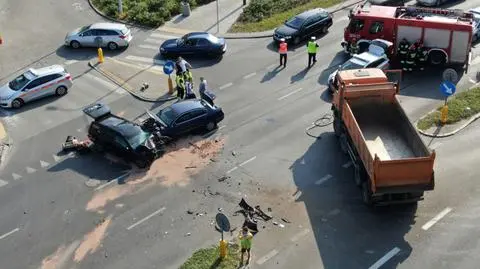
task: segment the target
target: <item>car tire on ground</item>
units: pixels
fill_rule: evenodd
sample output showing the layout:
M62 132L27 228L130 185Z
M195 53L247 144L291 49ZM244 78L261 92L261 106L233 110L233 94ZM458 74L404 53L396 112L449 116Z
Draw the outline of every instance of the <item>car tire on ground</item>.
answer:
M70 46L75 49L77 49L81 47L80 43L78 41L74 40L70 42Z
M294 45L298 45L299 44L301 40L299 36L298 36L294 38L293 43Z
M55 93L57 96L61 96L65 95L68 91L68 89L64 86L60 86L56 89Z
M114 42L109 42L107 46L108 46L108 49L114 51L112 50L116 50L118 49L118 45Z
M205 127L205 128L207 131L211 131L215 129L217 126L217 124L213 122L209 122Z
M328 27L327 26L323 26L321 30L322 35L323 34L326 34L328 31Z
M22 107L24 105L24 101L22 99L18 98L14 100L13 100L11 104L13 106L11 107L17 109Z

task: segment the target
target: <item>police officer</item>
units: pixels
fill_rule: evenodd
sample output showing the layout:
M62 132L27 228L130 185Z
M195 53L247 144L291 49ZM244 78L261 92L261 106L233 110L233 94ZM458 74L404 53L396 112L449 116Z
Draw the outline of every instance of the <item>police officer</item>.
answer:
M412 44L409 48L407 55L407 58L405 62L406 64L404 69L402 70L406 71L411 72L414 70L417 58L417 48L415 44Z
M178 75L177 77L176 75L177 94L177 97L181 99L184 99L185 95L185 81L183 76L182 75Z
M402 66L402 69L405 70L406 66L406 62L409 49L410 45L406 38L403 38L399 44L398 49L398 54L400 62Z
M424 46L422 42L419 42L417 49L417 63L419 70L423 71L425 68L427 60L428 52L428 51Z
M356 38L352 38L349 48L349 51L351 55L354 55L359 53L359 49Z
M308 60L308 68L310 68L313 59L313 63L317 62L316 57L317 48L320 46L316 43L316 39L313 35L310 40L307 44Z
M284 65L283 66L285 69L287 62L287 54L288 48L284 38L282 38L280 39L281 43L279 45L280 64L280 66Z

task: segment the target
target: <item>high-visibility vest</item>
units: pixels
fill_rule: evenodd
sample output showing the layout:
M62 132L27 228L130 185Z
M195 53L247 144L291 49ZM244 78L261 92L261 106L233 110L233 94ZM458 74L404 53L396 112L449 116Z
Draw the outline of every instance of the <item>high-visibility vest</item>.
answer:
M317 43L312 41L309 41L307 47L308 54L309 53L316 53L317 51Z
M287 52L287 43L283 42L281 44L280 42L279 49L279 53L282 54L286 54Z

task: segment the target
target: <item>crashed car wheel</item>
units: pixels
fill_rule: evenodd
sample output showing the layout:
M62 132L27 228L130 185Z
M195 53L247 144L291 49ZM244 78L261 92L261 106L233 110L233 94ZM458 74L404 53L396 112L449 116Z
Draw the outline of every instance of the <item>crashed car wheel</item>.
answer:
M212 122L210 122L205 126L207 127L205 127L207 131L211 131L215 129L216 127L216 123Z

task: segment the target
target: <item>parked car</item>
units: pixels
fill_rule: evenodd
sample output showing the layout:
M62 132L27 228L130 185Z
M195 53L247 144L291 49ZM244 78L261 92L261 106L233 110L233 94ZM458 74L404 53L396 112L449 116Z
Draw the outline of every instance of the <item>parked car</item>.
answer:
M185 135L197 130L204 129L210 131L216 128L218 123L224 119L224 114L221 108L216 106L212 106L203 100L197 99L192 99L190 100L186 100L175 103L163 109L156 114L149 112L148 113L160 126L160 133L164 136L175 138Z
M77 49L81 47L98 47L99 45L102 47L106 47L111 50L115 50L121 47L127 47L132 39L133 37L130 29L123 24L115 23L96 23L78 28L67 34L64 41L65 45Z
M224 54L227 50L227 46L226 42L224 38L219 38L209 33L203 32L193 32L188 34L187 34L180 38L176 39L171 39L167 40L161 44L160 49L160 54L165 57L184 56L195 55L220 56Z
M440 5L452 0L417 0L417 3L424 6L429 6L431 7L436 6L440 6Z
M336 84L335 80L337 72L341 70L361 69L366 68L378 68L384 70L389 69L389 64L388 51L392 48L393 43L385 40L379 39L374 39L370 44L367 51L362 53L353 55L350 59L343 64L339 66L339 68L330 74L328 78L328 88L329 92L333 93Z
M284 25L281 26L275 29L273 37L274 41L278 43L283 37L287 43L298 44L303 40L312 36L319 34L323 34L327 33L329 28L333 23L332 15L324 9L320 8L309 10L295 16L285 21Z
M474 19L473 32L472 42L476 42L479 40L480 34L480 7L479 7L468 10L473 14Z
M94 120L90 125L88 131L88 136L96 148L110 152L118 156L134 163L141 168L147 167L152 162L164 151L163 145L156 139L155 134L144 130L140 125L121 117L111 114L110 108L103 104L98 103L83 109L83 112Z
M373 5L391 6L404 6L405 4L408 0L368 0L369 3Z
M73 83L71 75L60 65L54 65L37 69L31 68L8 83L0 88L0 106L8 108L21 108L25 103L52 95L62 96L66 94Z

